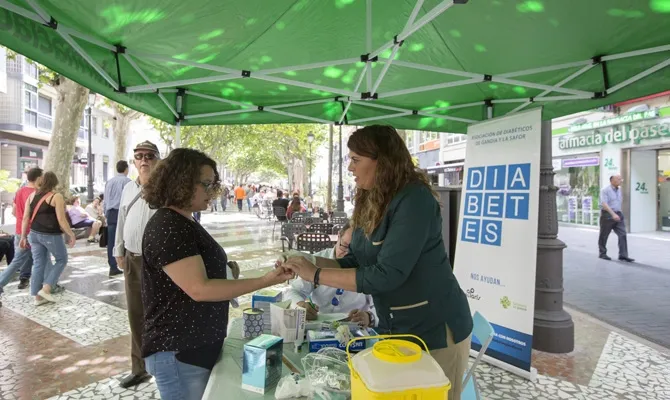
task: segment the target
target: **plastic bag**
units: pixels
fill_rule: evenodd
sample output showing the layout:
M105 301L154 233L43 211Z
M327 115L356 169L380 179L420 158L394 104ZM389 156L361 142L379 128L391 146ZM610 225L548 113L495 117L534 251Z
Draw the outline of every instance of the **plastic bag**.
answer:
M312 388L309 381L306 377L301 377L295 373L281 378L277 385L275 393L275 398L279 400L282 399L289 399L293 398L306 397L312 394Z
M311 385L316 393L320 394L322 398L328 398L322 393L338 394L333 398L338 398L342 395L348 395L351 389L350 374L349 368L347 362L347 356L345 352L336 348L323 348L317 352L306 355L302 360L302 364L306 375L309 380Z

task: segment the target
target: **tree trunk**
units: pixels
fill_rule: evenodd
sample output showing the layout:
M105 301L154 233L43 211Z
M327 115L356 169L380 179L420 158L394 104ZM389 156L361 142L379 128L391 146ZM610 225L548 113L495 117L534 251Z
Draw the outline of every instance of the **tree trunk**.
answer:
M58 191L63 193L70 187L70 172L82 115L87 102L89 91L90 90L60 75L59 84L55 86L58 93L58 101L56 106L53 130L46 157L45 170L55 173L59 181ZM88 160L90 166L93 160Z
M128 134L131 122L136 119L141 115L139 112L132 110L123 110L120 105L116 103L112 103L112 107L114 111L114 116L113 131L115 143L115 156L116 162L123 160L127 160L127 150Z
M329 140L328 163L328 178L327 182L326 205L326 210L328 211L332 210L332 206L333 174L333 145L334 129L334 125L330 123L329 132Z
M294 176L293 177L294 171L294 164L292 161L286 163L288 176L288 188L289 190L293 190L293 186Z

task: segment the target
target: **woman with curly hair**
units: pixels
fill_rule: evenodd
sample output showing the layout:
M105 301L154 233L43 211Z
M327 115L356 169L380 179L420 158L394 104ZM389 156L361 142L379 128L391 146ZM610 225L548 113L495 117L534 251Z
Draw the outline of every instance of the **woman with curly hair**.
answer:
M354 229L348 255L338 260L316 258L316 266L304 257L292 258L282 265L290 269L309 282L372 295L382 333L413 334L423 339L451 382L450 399L460 399L463 375L467 367L473 323L467 298L453 274L442 237L442 222L439 203L424 174L415 168L406 146L394 128L376 125L363 128L354 132L348 141L351 161L348 169L353 173L357 188L352 224Z
M212 199L218 198L221 185L216 163L203 153L192 149L179 148L174 150L156 166L143 190L144 200L156 211L147 224L143 238L142 296L145 313L145 328L142 339L142 351L148 372L154 376L162 399L201 399L212 369L220 354L227 331L229 300L247 293L283 282L292 276L291 272L282 268L274 269L261 278L234 280L227 280L226 267L229 263L225 251L192 216L194 212L206 211Z

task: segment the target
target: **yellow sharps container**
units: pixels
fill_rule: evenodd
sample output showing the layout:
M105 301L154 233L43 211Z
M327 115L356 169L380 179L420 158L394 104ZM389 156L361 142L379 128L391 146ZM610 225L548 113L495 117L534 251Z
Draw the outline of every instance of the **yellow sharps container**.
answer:
M413 335L382 335L378 336L355 338L350 341L347 346L348 363L351 375L351 382L352 400L443 400L448 399L448 392L451 386L450 382L439 365L430 355L424 341ZM353 356L349 351L349 347L355 340L386 339L376 342L372 347L364 350ZM418 345L410 341L397 339L401 337L411 337L422 344L425 351Z

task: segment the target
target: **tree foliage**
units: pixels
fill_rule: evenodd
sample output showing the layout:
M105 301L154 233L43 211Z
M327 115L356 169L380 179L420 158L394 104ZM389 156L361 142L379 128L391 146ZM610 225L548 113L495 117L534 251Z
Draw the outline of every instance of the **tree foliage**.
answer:
M267 125L236 125L190 126L181 127L181 146L194 148L204 152L231 171L235 177L236 182L245 181L253 172L265 177L282 176L288 179L290 188L306 185L308 173L304 174L303 182L294 185L293 178L294 167L300 165L306 168L309 163L309 149L308 134L313 133L315 138L312 144L312 154L316 156L318 147L325 143L327 136L327 129L324 125L304 124L271 124ZM151 123L159 133L163 141L168 144L168 149L174 148L175 126L156 119L151 119ZM312 160L312 166L316 163Z
M0 192L15 193L18 189L21 183L21 180L16 178L10 178L10 171L4 170L0 170Z

